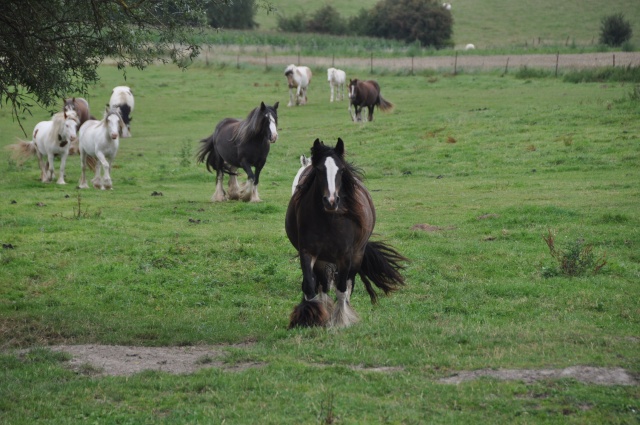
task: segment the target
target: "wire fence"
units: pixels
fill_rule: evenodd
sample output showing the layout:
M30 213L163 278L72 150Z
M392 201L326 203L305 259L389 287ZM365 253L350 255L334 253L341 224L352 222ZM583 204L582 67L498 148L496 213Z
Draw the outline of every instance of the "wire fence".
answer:
M208 47L203 49L202 58L208 63L222 63L239 67L243 65L262 66L266 69L285 67L290 64L303 65L315 68L324 68L333 67L352 70L367 70L372 73L379 71L404 71L413 73L422 70L435 70L441 72L457 73L466 70L472 71L483 70L501 70L506 73L514 69L525 68L555 70L556 75L560 70L570 70L609 67L640 67L640 52L616 52L573 54L558 54L494 55L488 56L463 53L450 56L408 57L400 58L378 57L372 52L369 58L326 57L278 54L262 54L232 53L226 50Z

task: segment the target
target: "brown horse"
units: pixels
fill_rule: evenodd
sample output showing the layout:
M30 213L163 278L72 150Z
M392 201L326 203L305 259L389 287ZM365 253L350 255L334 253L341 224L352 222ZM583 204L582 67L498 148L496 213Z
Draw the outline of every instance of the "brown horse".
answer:
M372 287L371 282L386 294L404 285L404 279L400 272L402 264L407 259L385 243L369 241L375 225L375 210L371 196L363 184L360 173L344 159L344 142L340 138L334 148L325 145L316 138L311 151L311 163L301 174L298 186L289 203L285 221L286 233L293 246L298 250L303 277L302 285L303 299L291 314L289 327L306 326L330 326L345 327L359 320L349 303L357 274L361 277L373 304L378 296ZM335 307L327 294L333 285L336 289L337 301Z
M63 111L66 112L73 110L77 113L79 120L78 130L85 121L91 119L96 119L90 115L90 111L88 102L84 98L76 97L72 97L74 98L69 98L64 101Z
M376 105L384 112L390 111L395 107L392 103L386 100L381 96L379 84L373 80L361 81L357 79L350 80L348 93L350 101L349 110L351 114L351 106L354 106L355 114L352 114L352 121L362 121L361 111L363 107L368 107L368 121L373 121L373 116L374 108Z

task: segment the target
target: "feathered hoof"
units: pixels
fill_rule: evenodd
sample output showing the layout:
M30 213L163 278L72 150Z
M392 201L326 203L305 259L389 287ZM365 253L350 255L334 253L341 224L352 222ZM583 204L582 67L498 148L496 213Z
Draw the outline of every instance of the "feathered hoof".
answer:
M290 316L289 330L296 327L304 327L325 326L325 325L329 319L329 314L323 303L317 300L308 301L304 300L298 305L294 309Z

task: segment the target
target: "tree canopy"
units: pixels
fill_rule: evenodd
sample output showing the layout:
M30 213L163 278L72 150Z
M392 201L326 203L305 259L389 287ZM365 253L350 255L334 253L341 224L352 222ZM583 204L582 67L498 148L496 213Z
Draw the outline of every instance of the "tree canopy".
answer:
M63 98L73 93L86 93L88 86L98 81L97 69L106 57L112 58L123 72L129 67L142 69L156 60L171 61L182 67L199 53L199 46L195 39L195 29L206 23L206 9L210 4L229 5L231 0L3 0L0 5L0 107L10 107L17 120L36 103L48 108L62 102Z

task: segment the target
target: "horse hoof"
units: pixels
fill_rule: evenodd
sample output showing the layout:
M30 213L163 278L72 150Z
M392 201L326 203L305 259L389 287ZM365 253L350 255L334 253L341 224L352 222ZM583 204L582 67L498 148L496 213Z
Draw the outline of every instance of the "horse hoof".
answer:
M317 300L307 301L305 300L295 307L290 316L289 330L296 327L304 327L325 326L325 325L329 319L329 314L324 305Z

